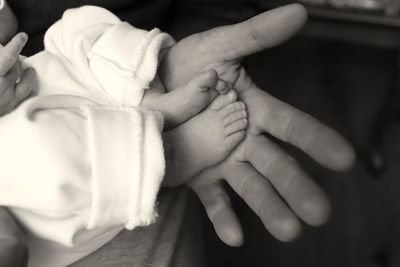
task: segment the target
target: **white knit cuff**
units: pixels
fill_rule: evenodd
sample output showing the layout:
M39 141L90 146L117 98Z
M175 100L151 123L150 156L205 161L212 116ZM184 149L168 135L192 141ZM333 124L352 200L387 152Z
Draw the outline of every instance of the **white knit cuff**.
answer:
M149 112L137 109L114 109L102 107L86 106L84 110L88 118L89 147L92 170L92 206L88 229L105 226L125 224L127 228L131 229L136 226L149 224L155 217L154 207L155 201L164 173L164 158L161 138L162 118L159 113Z

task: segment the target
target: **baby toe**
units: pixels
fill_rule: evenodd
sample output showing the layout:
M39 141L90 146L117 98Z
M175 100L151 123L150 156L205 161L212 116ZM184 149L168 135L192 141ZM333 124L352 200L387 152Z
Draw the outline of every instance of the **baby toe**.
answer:
M223 118L224 126L227 126L231 124L236 121L240 120L241 119L246 119L247 117L247 111L244 109L235 111L234 112L229 114Z
M228 150L232 149L237 145L238 145L241 140L245 137L246 133L246 131L245 130L241 130L236 132L226 137L224 141L225 141L225 144L228 149Z
M225 127L224 132L226 136L228 136L240 131L245 130L247 127L248 123L247 119L244 118L233 122Z
M237 93L233 90L231 90L227 93L222 95L218 95L210 104L207 108L215 111L219 111L230 104L235 102L237 99Z
M232 103L226 106L220 110L220 114L224 117L229 116L229 115L238 111L246 110L246 107L244 103L240 101L238 101L233 103Z
M215 90L220 94L225 94L229 92L232 88L229 83L221 79L218 79L218 80L215 86Z

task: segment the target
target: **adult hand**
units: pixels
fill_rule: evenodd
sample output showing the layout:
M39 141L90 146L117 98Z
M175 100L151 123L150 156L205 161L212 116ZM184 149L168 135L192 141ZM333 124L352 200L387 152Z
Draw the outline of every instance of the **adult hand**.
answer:
M10 42L3 47L0 43L0 116L7 114L26 98L27 98L36 84L36 74L33 68L28 68L23 71L21 69L19 57L21 52L27 41L28 36L24 33L19 33L12 38Z
M239 222L230 205L229 197L219 183L224 178L229 184L259 216L268 230L279 240L290 241L298 235L300 228L299 218L311 225L319 225L326 221L330 208L326 196L319 188L302 170L293 158L288 155L262 134L268 133L301 149L322 165L334 170L343 170L351 166L354 160L354 152L348 143L335 132L308 115L275 98L258 88L252 81L240 63L243 57L277 45L289 38L299 30L306 20L306 11L301 5L293 4L263 13L244 22L235 25L219 27L187 37L171 48L162 64L161 75L167 88L175 88L186 82L197 73L213 68L218 71L220 77L231 84L238 92L239 98L247 104L249 119L249 126L246 138L224 162L206 170L188 184L197 194L204 205L218 235L228 245L237 246L243 243L242 231Z
M0 266L8 267L23 267L27 266L28 252L22 232L17 223L9 212L4 208L0 206Z

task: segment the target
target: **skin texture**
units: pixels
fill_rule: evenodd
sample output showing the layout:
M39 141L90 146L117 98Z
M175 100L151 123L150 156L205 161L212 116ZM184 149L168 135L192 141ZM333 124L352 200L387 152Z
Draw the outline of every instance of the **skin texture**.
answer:
M324 223L329 217L330 207L327 197L317 185L308 177L295 160L262 134L268 133L283 141L293 144L323 166L338 171L346 170L354 163L355 155L350 145L332 129L322 124L310 116L273 97L256 86L239 62L244 57L280 44L295 34L305 23L307 16L304 7L298 4L292 4L263 13L239 24L215 28L201 33L191 35L183 39L171 48L162 64L161 72L164 83L169 90L187 82L197 73L211 68L216 70L220 78L228 82L237 90L239 99L246 104L248 111L248 125L247 136L225 161L204 171L188 183L200 198L217 233L222 241L231 246L240 246L244 239L239 221L231 207L229 197L221 185L221 181L225 180L261 219L268 231L281 241L291 241L300 233L301 227L300 219L308 224L316 226Z
M232 90L227 93L219 95L201 112L183 124L163 134L163 139L169 151L165 152L167 161L165 174L163 182L163 186L178 186L188 181L194 176L206 168L224 160L239 143L244 138L247 125L247 114L244 103L237 101L237 94Z
M198 74L186 84L166 93L163 85L159 78L157 77L149 90L146 90L140 106L152 110L156 110L162 113L164 117L165 129L171 129L176 127L188 120L200 112L219 94L226 94L230 89L229 85L221 79L218 79L218 73L214 70L210 70Z

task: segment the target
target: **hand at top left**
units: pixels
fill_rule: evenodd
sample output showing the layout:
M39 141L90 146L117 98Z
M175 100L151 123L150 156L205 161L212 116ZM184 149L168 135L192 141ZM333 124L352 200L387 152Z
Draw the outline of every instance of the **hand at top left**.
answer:
M21 72L20 54L27 41L28 37L25 33L19 33L13 37L9 43L3 47L0 44L0 116L7 114L11 111L21 102L28 97L31 92L34 88L36 83L36 74L34 68L28 68Z

